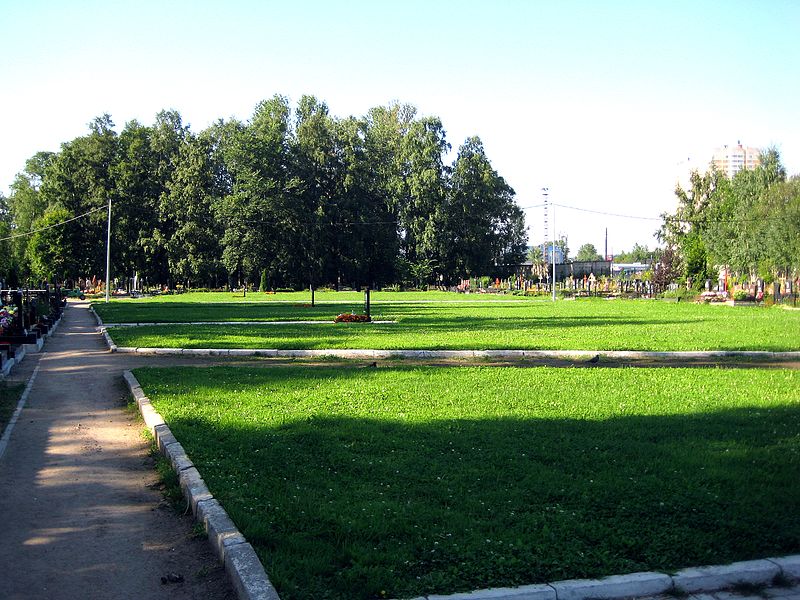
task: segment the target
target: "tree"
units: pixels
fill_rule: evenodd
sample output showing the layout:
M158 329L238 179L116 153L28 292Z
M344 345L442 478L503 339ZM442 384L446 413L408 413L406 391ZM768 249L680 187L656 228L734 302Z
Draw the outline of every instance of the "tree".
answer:
M645 264L654 262L660 258L661 252L659 249L649 250L648 246L635 243L631 251L627 252L620 252L614 256L614 261L621 263L641 263Z
M167 193L161 197L159 213L172 222L175 231L165 244L166 259L172 276L190 285L193 280L215 288L224 274L221 240L224 232L223 223L217 218L216 210L223 197L229 190L225 184L226 178L220 171L225 169L220 156L214 156L215 139L212 131L203 132L199 137L188 134L185 142L181 145L171 178L167 183Z
M525 255L527 243L523 213L514 201L514 190L492 168L479 138L471 137L463 144L453 165L450 183L445 203L433 216L436 221L437 238L436 247L444 278L450 282L466 276L495 275L505 276L521 263Z
M11 186L11 194L7 205L9 234L22 234L33 229L34 222L43 216L47 207L47 199L40 194L40 188L48 167L53 161L55 154L51 152L39 152L27 160L24 171L18 174ZM18 272L25 276L29 273L29 261L26 255L28 243L28 236L20 235L9 241L8 249Z
M60 151L46 168L40 191L48 206L64 208L74 216L90 213L79 221L80 234L72 238L69 252L73 260L74 276L99 274L105 270L105 243L107 220L104 209L109 199L115 197L115 185L112 168L117 159L118 147L118 137L113 129L114 125L109 115L105 114L93 120L89 125L90 133L63 144Z
M152 144L153 129L134 121L127 122L118 139L118 155L111 169L114 185L112 215L112 268L116 274L131 278L137 275L161 282L165 280L166 265L160 260L164 252L153 236L153 232L161 226L161 220L158 210L158 203L162 190L156 176L158 160Z
M296 178L295 194L293 199L291 223L300 241L302 252L297 258L302 271L306 276L314 305L314 290L327 278L334 277L341 257L340 239L334 230L339 213L337 187L341 169L335 141L334 123L328 113L328 106L312 96L303 96L298 103L294 136L292 143L292 164Z
M336 153L339 157L336 190L336 201L337 211L330 238L334 240L333 246L339 250L333 266L335 270L335 283L342 279L356 286L365 285L373 288L393 280L396 274L397 259L399 248L396 220L386 200L385 190L381 176L374 170L366 141L368 124L365 120L352 118L336 121L334 129Z
M690 189L684 190L680 185L676 186L675 193L678 199L678 208L673 215L662 214L664 222L657 234L658 238L668 245L679 249L684 267L684 276L692 280L697 284L712 276L713 261L709 255L705 241L712 218L713 209L724 195L729 183L724 174L713 167L702 175L696 170L690 174Z
M291 278L296 276L297 241L290 229L293 215L305 217L302 211L294 209L291 189L294 185L290 151L290 111L287 99L277 95L258 104L249 123L243 124L235 120L217 123L212 133L217 154L223 159L216 180L221 199L216 204L216 214L225 226L222 241L222 261L231 278L241 283L254 282L265 267L277 277Z
M662 253L658 263L655 266L652 281L657 291L662 291L666 290L668 285L674 282L680 277L682 270L680 262L680 258L673 247L667 246Z
M575 261L580 262L585 262L598 261L602 260L602 258L597 251L594 245L590 243L586 243L581 246L576 254Z
M76 240L81 234L75 222L63 224L74 216L70 211L63 207L55 206L47 210L44 216L37 220L33 228L39 230L28 239L28 252L33 276L39 280L62 282L72 276L76 270L76 258L73 254L73 249L78 245Z

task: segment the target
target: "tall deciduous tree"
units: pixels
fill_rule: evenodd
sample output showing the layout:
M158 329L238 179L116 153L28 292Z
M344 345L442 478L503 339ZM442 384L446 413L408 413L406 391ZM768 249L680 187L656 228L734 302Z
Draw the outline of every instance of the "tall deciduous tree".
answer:
M514 201L514 191L492 168L479 138L471 137L461 147L452 168L452 175L446 201L434 217L437 223L437 247L443 267L443 276L450 282L460 277L491 274L504 275L523 261L527 243L523 213Z
M168 193L161 197L160 213L170 219L176 229L165 245L169 270L173 277L189 284L194 283L217 285L224 280L224 269L221 258L222 254L221 240L224 230L223 222L217 218L216 212L223 196L230 191L224 165L220 155L215 150L216 140L212 129L198 136L189 135L179 151L179 156L170 180L167 184Z
M579 248L575 258L576 261L581 262L599 261L603 259L597 251L596 247L590 243L585 243Z
M89 125L90 133L61 145L61 150L48 167L40 190L49 207L61 206L70 213L77 216L98 209L80 220L81 235L76 239L71 251L76 263L75 268L80 275L101 275L105 269L105 250L106 214L103 210L109 198L113 199L115 190L112 168L117 159L118 137L113 128L111 117L106 114L93 120Z

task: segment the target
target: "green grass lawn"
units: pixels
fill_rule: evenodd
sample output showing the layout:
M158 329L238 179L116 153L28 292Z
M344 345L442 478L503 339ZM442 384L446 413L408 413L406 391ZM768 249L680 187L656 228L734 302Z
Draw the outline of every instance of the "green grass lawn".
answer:
M11 418L22 394L25 388L25 384L10 384L6 382L0 382L0 435L4 430L6 425Z
M800 552L800 372L788 370L471 368L338 368L208 368L138 369L135 375L196 464L211 489L258 552L282 599L402 597L649 570L666 570Z
M364 311L364 292L346 292L318 291L315 295L315 304L323 304L320 310L311 309L309 291L270 294L250 292L245 297L242 293L216 292L199 292L138 298L113 299L108 304L99 299L91 304L105 322L177 322L200 321L255 320L280 320L284 318L307 319L316 316L330 318L346 310ZM539 298L492 294L460 294L436 291L424 292L378 292L371 292L371 302L396 304L413 303L498 304L544 302L544 298Z
M715 306L692 304L673 304L656 301L611 301L599 300L546 302L539 300L521 300L508 303L482 302L464 304L448 302L408 303L375 302L372 313L375 319L398 320L396 324L245 325L153 326L110 330L116 345L139 347L323 349L330 348L423 349L542 349L611 350L758 350L787 351L800 350L800 312L773 308ZM284 304L218 305L198 303L176 305L173 313L165 305L130 303L137 310L125 313L125 319L141 322L172 319L183 321L208 319L272 320L313 319L330 320L344 308L337 304L322 304L314 308Z

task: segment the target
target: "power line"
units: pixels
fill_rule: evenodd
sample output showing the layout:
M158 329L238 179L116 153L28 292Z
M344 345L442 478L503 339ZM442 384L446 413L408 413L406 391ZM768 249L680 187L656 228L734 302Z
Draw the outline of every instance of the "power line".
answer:
M64 221L41 228L22 233L13 234L6 237L0 238L0 241L4 241L21 237L29 236L39 232L58 227L87 216L95 212L108 209L104 206L102 207L98 207L87 212Z
M576 207L554 203L550 203L559 207L578 211L609 216L624 218L644 220L662 221L662 217L646 217L640 216L606 212Z

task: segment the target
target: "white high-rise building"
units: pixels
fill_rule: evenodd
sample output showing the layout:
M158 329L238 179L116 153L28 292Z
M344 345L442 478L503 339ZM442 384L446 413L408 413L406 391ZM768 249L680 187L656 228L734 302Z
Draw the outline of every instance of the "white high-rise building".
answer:
M756 148L742 146L741 142L737 142L736 146L730 147L726 145L715 150L712 161L715 167L729 178L733 178L735 174L744 169L752 170L760 164L760 150Z

